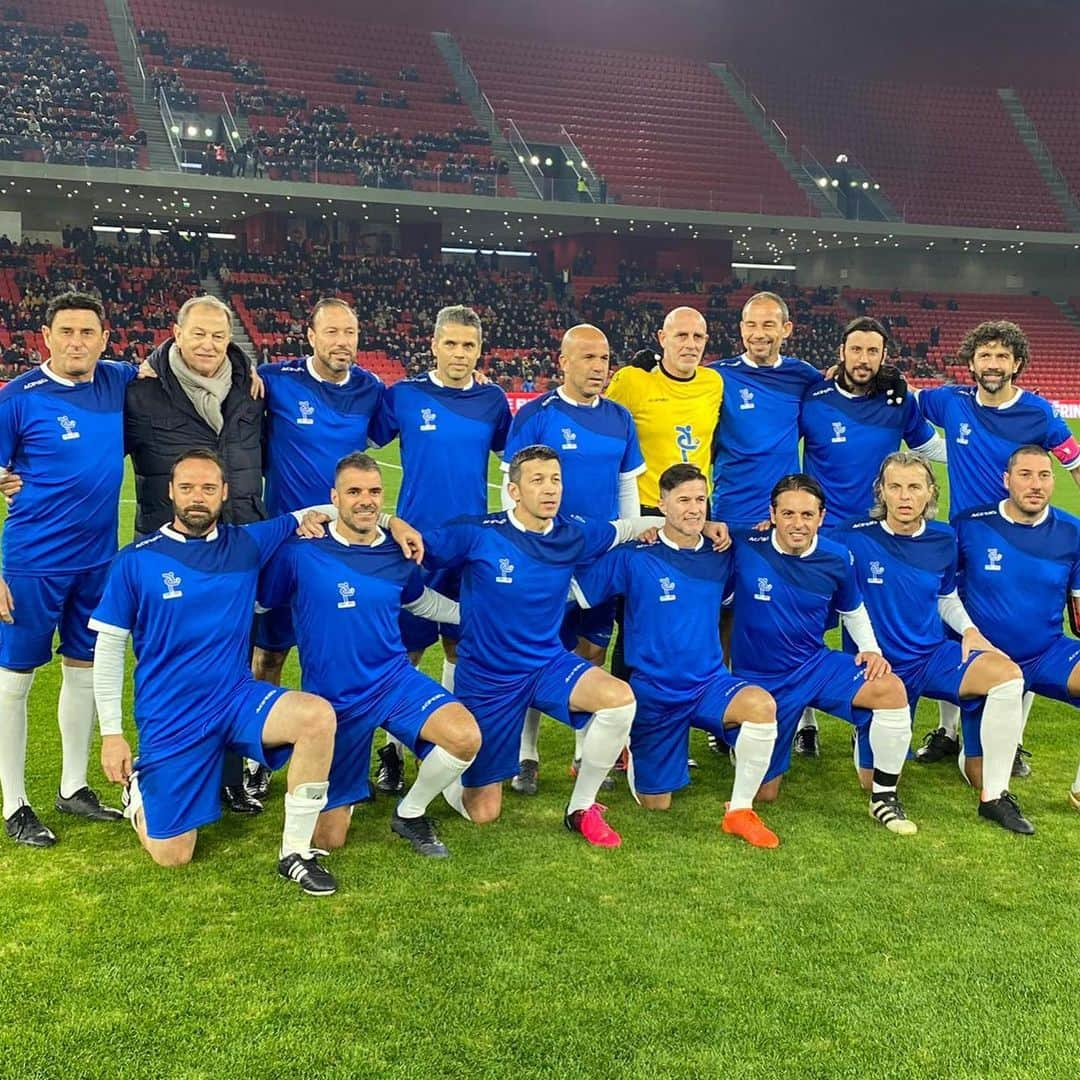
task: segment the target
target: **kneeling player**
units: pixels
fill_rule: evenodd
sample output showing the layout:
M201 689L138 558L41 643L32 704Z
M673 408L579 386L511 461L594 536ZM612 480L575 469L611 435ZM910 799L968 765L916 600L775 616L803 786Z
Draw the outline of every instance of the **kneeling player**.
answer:
M809 704L846 720L857 727L869 722L869 738L875 757L869 815L894 833L913 834L918 828L906 816L896 790L910 740L911 721L905 688L882 656L854 574L849 551L818 535L824 515L824 496L817 482L803 473L783 477L770 493L772 529L765 533L742 533L735 540L732 672L766 689L776 701L778 728L777 745L758 798L770 802L778 796L782 775L789 769L792 742L802 710ZM860 649L855 657L825 648L821 635L832 610L838 611L844 628Z
M258 595L263 606L291 605L299 647L304 689L328 699L339 719L326 804L313 839L317 848L333 849L344 845L354 805L369 796L368 767L375 728L381 727L415 752L421 763L415 783L398 803L390 827L424 856L445 857L449 854L426 811L430 802L468 767L480 747L480 735L474 718L450 693L411 665L399 627L401 610L442 623L456 623L458 604L424 587L419 566L407 560L377 525L384 497L379 463L364 453L352 453L338 462L331 496L339 516L324 539L287 542L263 574Z
M992 646L971 620L956 592L957 547L955 534L949 526L932 520L936 512L938 489L927 460L911 452L896 452L885 457L875 482L872 520L852 523L834 532L833 539L848 546L880 646L914 702L923 696L950 702L962 708L966 754L962 765L971 784L982 789L978 814L1010 831L1027 835L1035 831L1008 790L1009 777L1023 722L1023 678L1018 666ZM867 730L859 729L857 762L867 787L873 762ZM946 638L943 622L961 636L961 641Z
M645 809L664 810L670 808L672 792L689 784L688 741L690 726L711 733L735 746L735 784L721 828L759 847L775 848L780 842L753 810L752 803L769 765L777 735L775 704L767 692L733 676L723 665L718 628L722 603L731 572L731 551L717 552L702 537L708 506L707 477L693 464L680 464L669 467L659 478L660 506L665 518L657 544L627 544L613 550L575 578L575 595L584 607L618 594L625 597L626 654L638 707L630 735L631 762L629 775L634 796Z
M275 770L289 760L284 829L277 871L310 895L328 895L337 889L333 876L317 860L310 841L319 815L326 803L327 777L334 745L335 719L331 706L321 698L254 680L248 666L250 628L258 575L297 526L298 513L244 526L220 524L222 505L228 494L220 461L208 450L191 450L173 465L169 491L174 513L174 522L122 550L111 565L103 596L90 624L99 633L93 684L102 733L102 766L109 780L128 783L127 812L145 849L159 865L176 867L191 862L199 828L219 819L223 750L230 749ZM136 658L134 712L139 735L139 757L132 768L132 754L122 732L121 708L126 640L131 634ZM301 527L310 535L319 535L328 516L307 514Z

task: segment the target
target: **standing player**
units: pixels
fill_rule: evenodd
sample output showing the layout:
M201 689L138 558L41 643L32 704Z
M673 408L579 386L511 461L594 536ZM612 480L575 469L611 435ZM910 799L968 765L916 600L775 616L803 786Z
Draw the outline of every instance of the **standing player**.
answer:
M968 333L958 351L958 358L968 366L975 384L971 387L945 386L919 391L919 401L926 418L943 429L948 451L950 517L954 520L966 511L996 502L1000 496L1001 480L1009 456L1020 446L1030 444L1046 448L1072 475L1073 481L1080 485L1080 445L1047 400L1014 384L1029 363L1029 343L1019 325L1003 320L982 323ZM941 726L927 735L915 758L925 764L958 756L959 712L954 706L940 706ZM1018 752L1014 775L1026 775L1031 771L1024 758L1025 752ZM1031 697L1026 698L1026 710L1030 709Z
M906 687L910 703L924 696L952 702L965 714L966 776L981 792L978 815L1016 833L1034 833L1007 787L1022 724L1023 681L1020 669L985 638L968 615L956 592L957 549L955 532L948 526L935 521L938 489L928 462L914 453L895 452L885 457L874 485L875 501L868 520L857 521L834 532L832 538L846 546L853 556L855 568L882 652ZM857 764L867 787L873 760L865 728L858 732ZM944 624L956 632L960 640L946 638Z
M626 408L601 396L609 374L610 350L606 336L595 326L581 324L565 332L560 349L560 365L564 374L563 385L526 404L514 417L503 458L510 458L524 446L544 445L559 451L564 467L561 512L587 519L609 521L638 515L637 478L645 469L633 421ZM563 644L599 667L603 667L614 624L614 601L584 609L571 607L563 629ZM540 714L530 709L525 721L519 753L519 770L511 785L516 792L530 795L538 793L538 737ZM585 732L576 730L575 768ZM504 485L504 510L514 506Z
M780 478L771 495L771 531L742 533L736 538L734 565L734 629L731 648L733 674L764 688L776 701L778 729L776 748L759 794L760 801L774 801L790 762L791 746L799 716L807 702L859 727L869 723L869 740L874 759L869 815L894 833L913 834L918 828L907 818L896 791L910 740L911 718L904 686L882 655L862 598L848 550L818 534L825 514L824 494L814 479L802 473ZM828 649L821 641L828 613L838 611L843 626L860 651L854 656Z
M531 446L517 452L510 464L508 489L515 509L481 518L455 522L425 536L426 561L438 568L462 568L462 636L456 682L456 694L477 720L483 740L479 753L458 784L446 790L449 803L467 818L480 823L494 821L501 812L502 782L516 775L521 728L526 708L532 706L575 728L589 724L574 788L564 817L565 826L596 846L617 847L622 839L606 822L595 795L626 742L634 712L634 698L629 685L563 648L559 637L574 568L587 564L618 543L648 530L652 518L609 523L560 517L561 469L559 455L547 446Z
M18 474L23 488L12 502L2 534L3 577L0 581L0 777L6 833L18 843L41 847L54 845L57 837L35 815L26 794L27 700L36 669L51 660L53 635L59 629L62 683L57 706L63 758L56 810L96 821L119 821L121 812L102 805L86 779L94 716L93 677L94 636L86 623L101 597L109 562L116 553L119 493L123 477L123 409L127 385L136 374L131 365L99 361L108 341L103 308L98 298L71 291L54 298L47 307L42 332L49 355L40 367L15 378L0 393L0 465Z
M1080 641L1062 632L1062 611L1067 610L1073 635L1080 634L1080 520L1050 505L1054 486L1051 452L1035 444L1017 448L1009 457L1004 476L1007 497L994 506L966 512L955 519L965 604L973 619L993 643L1015 659L1022 671L1026 690L1076 707L1080 706ZM1080 771L1068 798L1072 806L1080 811ZM973 748L969 730L964 728L964 751L971 755Z
M862 317L852 320L844 329L835 377L806 391L800 408L799 431L803 439L803 468L820 483L826 498L826 515L823 528L830 529L846 521L864 518L874 502L874 471L877 463L898 450L902 441L926 459L945 461L945 442L922 416L914 395L906 395L900 408L891 405L881 386L881 371L887 352L888 338L884 326L874 318Z
M666 810L671 806L672 792L689 784L687 756L690 727L696 727L729 741L735 749L735 775L731 798L722 821L723 830L759 847L776 847L780 842L753 811L753 801L772 758L777 732L775 704L768 693L733 675L723 666L718 630L721 606L730 578L732 558L730 550L718 554L702 537L708 506L707 476L695 465L680 464L669 467L660 477L660 500L665 519L657 544L627 544L614 549L576 577L574 589L581 603L601 602L615 593L625 596L625 629L632 688L638 704L630 736L631 760L629 775L633 794L645 809Z
M365 453L351 453L337 463L331 496L339 516L324 539L288 541L262 574L259 593L262 603L290 603L298 638L304 689L330 701L338 720L327 802L313 837L316 848L331 850L344 845L355 804L369 797L368 772L374 728L381 726L405 743L422 760L416 781L393 812L390 828L423 856L445 857L449 854L426 813L428 804L467 769L481 745L475 720L448 692L412 666L400 639L399 616L403 606L414 616L456 622L458 605L423 586L420 569L400 552L377 525L384 495L379 465Z
M323 699L253 680L249 665L250 626L259 571L297 527L298 513L244 526L225 525L220 519L228 491L221 462L210 450L198 449L182 454L174 466L168 492L175 511L172 523L122 550L110 568L104 593L89 625L99 633L93 687L102 731L102 765L109 780L128 784L128 814L145 850L159 866L187 865L194 853L198 828L219 819L223 752L227 747L275 769L291 756L278 873L312 895L329 895L337 889L333 876L318 863L310 841L320 812L326 803L327 777L334 743L335 713ZM136 656L134 713L139 734L139 757L135 763L123 734L121 709L126 642L131 635ZM301 523L309 535L320 535L327 516L307 514Z
M396 512L423 533L462 516L483 516L488 506L488 469L490 453L502 453L511 418L504 392L492 383L480 384L473 378L483 342L480 317L466 306L448 306L437 312L432 341L435 370L390 387L371 430L372 441L381 446L398 436L403 473ZM425 650L441 636L445 656L441 685L453 692L459 627L438 625L403 611L401 618L402 639L414 664L418 666ZM379 791L399 795L404 792L404 760L402 744L388 733L386 745L379 750L380 765L375 783ZM457 598L461 584L456 570L433 573L425 584L453 599Z

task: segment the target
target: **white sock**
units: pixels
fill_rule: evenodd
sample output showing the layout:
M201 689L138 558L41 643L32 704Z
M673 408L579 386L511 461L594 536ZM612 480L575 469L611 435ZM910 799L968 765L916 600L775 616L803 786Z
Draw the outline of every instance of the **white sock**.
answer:
M812 707L808 707L803 710L800 718L797 730L812 729L817 729L818 725L817 716L815 711Z
M768 769L778 732L777 723L773 721L769 723L744 723L740 726L735 745L736 765L729 810L749 809Z
M574 759L579 761L582 756L584 743L588 733L589 724L586 724L585 726L574 731L575 742Z
M454 690L456 667L456 663L444 659L441 678L441 685L449 692L453 694Z
M1035 698L1035 694L1029 691L1024 693L1023 697L1022 714L1022 722L1020 732L1020 742L1022 740L1024 733Z
M62 748L62 770L59 792L64 797L69 797L88 784L87 772L95 715L93 684L93 669L74 667L61 664L62 677L58 703L58 718Z
M531 760L539 762L538 739L541 714L539 710L530 707L526 712L522 732L519 750L519 761Z
M958 755L958 767L961 775L964 781L968 786L972 786L966 770L966 755L962 747L961 748Z
M311 855L311 841L319 816L327 804L328 781L298 784L293 792L287 792L285 796L285 813L280 858L295 852L308 859Z
M27 738L27 700L34 678L34 672L22 673L0 668L0 787L3 797L2 813L5 819L10 817L24 804L28 802L25 787L25 769Z
M132 773L129 778L127 788L127 804L124 809L124 817L130 821L135 832L139 834L138 817L143 808L143 800L139 786L136 773Z
M1076 776L1072 789L1073 793L1080 793L1080 766L1079 765Z
M873 710L869 731L869 735L874 765L872 787L873 794L895 791L898 779L905 761L911 738L911 719L909 706Z
M472 820L464 804L463 795L464 789L459 775L444 788L442 794L448 805L467 821Z
M473 759L465 760L458 759L441 747L436 745L421 762L415 782L396 807L398 815L405 818L416 818L422 816L431 802L449 785L459 778Z
M568 813L589 809L595 802L600 786L628 741L630 729L636 710L636 702L623 706L597 710L589 721L587 733L582 745L581 758L576 781L569 802Z
M944 729L946 736L957 740L960 723L960 711L959 707L949 702L939 701L939 726Z
M1013 679L992 688L986 696L981 731L983 753L982 776L983 781L982 796L983 801L997 799L1008 789L1011 771L1023 727L1023 679Z

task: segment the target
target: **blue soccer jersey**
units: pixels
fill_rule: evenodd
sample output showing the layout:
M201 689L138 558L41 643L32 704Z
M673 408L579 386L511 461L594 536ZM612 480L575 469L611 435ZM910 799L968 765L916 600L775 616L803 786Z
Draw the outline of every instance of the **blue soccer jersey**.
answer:
M365 699L382 692L408 658L402 642L398 618L402 605L418 599L424 591L420 567L405 558L396 544L386 539L373 546L350 544L339 538L331 525L330 535L318 540L295 539L285 544L263 572L259 586L259 604L269 607L291 604L301 664L303 689L327 698L338 710L348 710Z
M367 449L369 426L380 405L385 389L378 377L353 364L344 383L337 384L320 378L313 370L311 357L301 357L284 363L260 365L258 371L266 386L265 473L265 505L272 516L328 502L336 464L346 454Z
M803 399L799 426L803 441L803 470L821 483L826 497L825 527L832 528L846 521L864 517L873 505L873 482L881 462L886 456L898 450L902 440L911 449L918 450L934 438L934 430L922 415L915 395L908 394L901 406L889 406L882 395L853 396L842 389L832 380L821 386L810 388Z
M136 660L134 709L141 754L161 758L197 743L228 706L233 690L252 680L249 664L251 627L259 572L297 526L291 514L244 526L219 525L204 539L189 538L167 526L122 550L111 565L103 596L90 622L92 630L115 629L131 632Z
M612 523L557 516L546 533L527 532L511 513L504 512L483 518L459 520L425 535L425 564L431 568L462 568L461 600L462 637L458 650L459 659L496 672L530 673L565 651L560 640L560 629L565 615L570 583L576 568L592 562L615 544L618 535Z
M563 490L561 508L564 513L612 521L620 517L618 495L620 477L637 477L646 468L631 415L625 407L600 396L590 405L574 403L559 387L524 405L514 417L504 452L504 470L516 451L530 445L545 445L557 451L561 458Z
M918 663L947 638L938 611L937 600L956 590L957 545L955 532L947 525L933 521L926 522L914 536L897 535L881 522L866 520L845 525L831 535L831 539L847 547L853 558L857 579L883 655L895 666L902 667Z
M770 490L782 476L799 471L799 418L801 403L807 389L823 382L823 375L812 366L793 357L781 357L775 366L758 367L742 356L718 361L710 365L724 380L724 399L714 445L713 482L713 516L718 520L748 524L768 519Z
M849 550L819 535L811 549L800 556L784 553L777 547L772 531L759 533L739 533L734 542L734 627L731 645L732 671L751 678L756 673L769 676L785 675L823 650L823 633L836 612L846 613L856 610L863 601Z
M54 374L48 366L24 373L0 390L0 464L21 477L24 485L9 509L2 533L3 572L27 575L47 575L76 573L106 564L116 554L119 494L123 478L123 412L127 385L137 372L130 364L99 361L89 382L75 383Z
M398 436L403 476L395 513L423 532L463 516L483 516L488 508L488 471L489 453L502 453L512 418L504 392L493 384L473 384L461 389L444 386L432 372L396 383L388 390L372 427L372 441L381 446Z
M652 545L640 542L618 546L575 576L575 588L590 606L616 595L625 596L626 657L628 665L636 674L679 695L695 690L724 668L718 627L722 603L731 578L732 551L716 552L703 539L695 549L677 549L661 532L660 541Z
M996 503L1003 493L1003 476L1009 456L1021 445L1034 444L1048 449L1066 469L1080 467L1080 447L1065 422L1055 412L1050 402L1035 394L1020 389L1011 402L998 406L981 405L977 400L976 387L943 386L919 391L919 403L926 418L943 429L947 445L950 517L954 519L968 510Z
M996 507L986 507L963 514L955 522L958 539L962 595L969 614L985 637L1015 660L1022 663L1048 650L1063 635L1062 620L1070 595L1080 595L1080 519L1050 506L1037 525L1019 525L1006 516L1003 502Z

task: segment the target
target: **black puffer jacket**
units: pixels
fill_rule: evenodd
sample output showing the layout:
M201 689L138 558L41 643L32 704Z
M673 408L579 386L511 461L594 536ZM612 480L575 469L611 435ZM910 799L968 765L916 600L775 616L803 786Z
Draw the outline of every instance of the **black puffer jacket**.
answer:
M229 494L222 518L227 523L246 524L268 517L262 499L262 433L264 401L250 398L250 361L237 346L230 344L227 355L233 371L232 386L223 405L224 426L219 436L199 415L172 372L167 358L174 339L168 339L147 358L159 378L134 379L128 386L125 409L125 450L131 457L135 473L137 510L135 528L139 534L152 532L173 518L168 492L169 474L174 461L186 450L203 447L214 451L223 459Z

